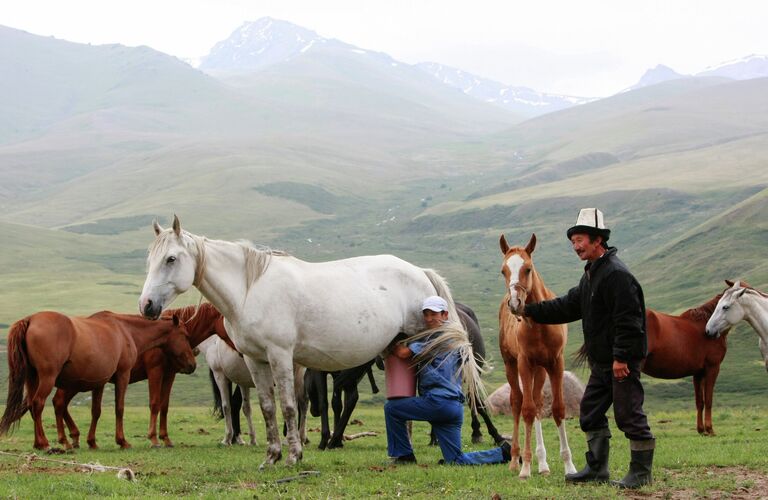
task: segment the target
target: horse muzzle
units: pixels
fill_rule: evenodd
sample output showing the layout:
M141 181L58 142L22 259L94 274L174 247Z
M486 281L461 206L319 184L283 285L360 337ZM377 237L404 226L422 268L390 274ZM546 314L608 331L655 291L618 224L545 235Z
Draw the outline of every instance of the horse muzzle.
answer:
M163 310L162 305L154 302L151 299L141 300L139 307L141 313L145 318L153 320L157 320L160 316Z

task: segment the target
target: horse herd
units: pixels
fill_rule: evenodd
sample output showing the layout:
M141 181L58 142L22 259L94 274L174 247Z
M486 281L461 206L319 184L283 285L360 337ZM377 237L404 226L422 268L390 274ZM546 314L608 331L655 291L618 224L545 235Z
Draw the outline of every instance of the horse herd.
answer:
M5 411L0 421L0 436L9 432L29 410L35 425L34 448L47 449L50 445L43 431L42 412L46 399L56 386L53 402L59 444L66 448L78 447L80 433L66 406L78 392L92 391L92 415L87 444L97 448L95 434L104 386L111 381L115 385L116 441L121 448L129 447L123 431L124 396L129 383L148 379L150 400L150 420L148 436L153 446L172 446L166 426L171 387L176 374L195 370L195 348L204 354L220 396L226 431L223 443L237 442L239 431L233 423L229 382L239 385L252 445L256 442L248 401L250 387L256 388L267 429L267 450L264 464L274 464L283 454L276 421L275 388L279 393L288 446L287 465L300 460L306 439L305 417L307 386L314 397L312 415L324 415L320 448L339 447L357 395L357 384L370 371L375 359L398 334L413 335L421 328L420 303L425 296L438 295L448 300L451 320L461 319L481 365L485 347L472 309L455 304L445 280L432 270L420 268L392 256L371 256L318 263L305 262L284 253L239 242L212 240L182 230L177 217L167 230L154 223L156 237L149 251L147 277L138 303L142 316L100 312L88 317L71 317L53 312L40 312L13 323L8 334L9 391ZM534 429L539 473L549 472L540 421L543 382L549 377L552 390L552 415L558 428L561 458L567 472L575 472L565 430L562 382L567 331L564 325L543 325L512 315L519 302L544 300L553 296L532 264L536 235L524 246L510 246L502 234L500 244L506 291L499 309L499 344L508 382L514 422L511 468L520 467L520 478L529 477L532 457L531 444ZM760 347L768 370L768 296L742 282L728 282L729 289L677 317L647 309L648 352L643 371L653 377L674 379L693 376L698 433L714 434L711 417L713 388L726 350L726 336L731 326L745 318L760 335ZM195 286L210 303L168 310L175 297ZM332 435L327 422L327 373L334 375L333 405L337 424ZM495 442L502 439L480 404L473 411L473 442L480 437L476 412L482 415ZM519 422L522 415L525 431L523 450L519 445ZM481 370L474 370L469 377L479 377Z

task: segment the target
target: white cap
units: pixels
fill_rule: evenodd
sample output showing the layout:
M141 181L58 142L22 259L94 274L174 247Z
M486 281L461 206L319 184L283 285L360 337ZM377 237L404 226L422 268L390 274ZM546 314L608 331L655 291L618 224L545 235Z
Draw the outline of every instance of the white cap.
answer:
M437 296L430 296L423 301L422 310L430 310L436 312L448 311L448 304L444 298Z
M567 230L567 236L569 240L573 234L584 233L593 235L602 236L604 242L609 240L611 230L605 227L603 214L598 208L584 208L580 210L577 220L576 225Z

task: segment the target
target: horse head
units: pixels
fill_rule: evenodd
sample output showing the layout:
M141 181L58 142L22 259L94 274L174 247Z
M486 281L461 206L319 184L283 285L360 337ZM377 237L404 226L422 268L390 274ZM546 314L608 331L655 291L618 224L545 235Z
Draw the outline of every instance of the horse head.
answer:
M533 285L533 278L535 274L531 256L535 248L537 236L533 233L526 247L510 247L502 233L500 240L500 247L503 258L501 272L505 280L508 298L507 303L511 313L518 315L522 313L526 300L529 295Z
M740 302L741 297L750 289L739 281L733 282L726 279L726 283L731 286L723 294L718 302L714 311L707 323L705 329L706 336L710 338L718 338L722 332L731 327L740 321L745 318L745 311Z
M189 334L184 323L175 314L171 319L173 326L170 330L165 343L163 349L174 367L181 373L188 374L194 372L196 365L195 354L190 345Z
M155 220L153 224L156 237L149 249L147 261L147 275L139 301L139 307L141 314L150 319L158 319L164 308L173 302L177 296L183 293L199 282L202 265L199 261L202 253L199 243L188 233L181 230L179 219L174 215L173 227L164 230Z

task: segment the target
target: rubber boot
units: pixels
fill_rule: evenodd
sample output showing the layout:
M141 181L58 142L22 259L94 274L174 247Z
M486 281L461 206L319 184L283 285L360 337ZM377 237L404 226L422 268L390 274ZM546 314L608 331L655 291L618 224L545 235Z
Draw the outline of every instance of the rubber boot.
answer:
M599 430L586 432L589 451L586 452L586 464L584 468L576 473L566 474L565 479L566 482L575 483L594 482L603 483L609 480L608 462L609 458L610 440L611 436L610 432L607 428Z
M629 489L636 489L652 483L652 465L655 446L655 439L650 440L636 441L630 441L631 460L628 473L619 481L613 481L612 484L620 488Z

